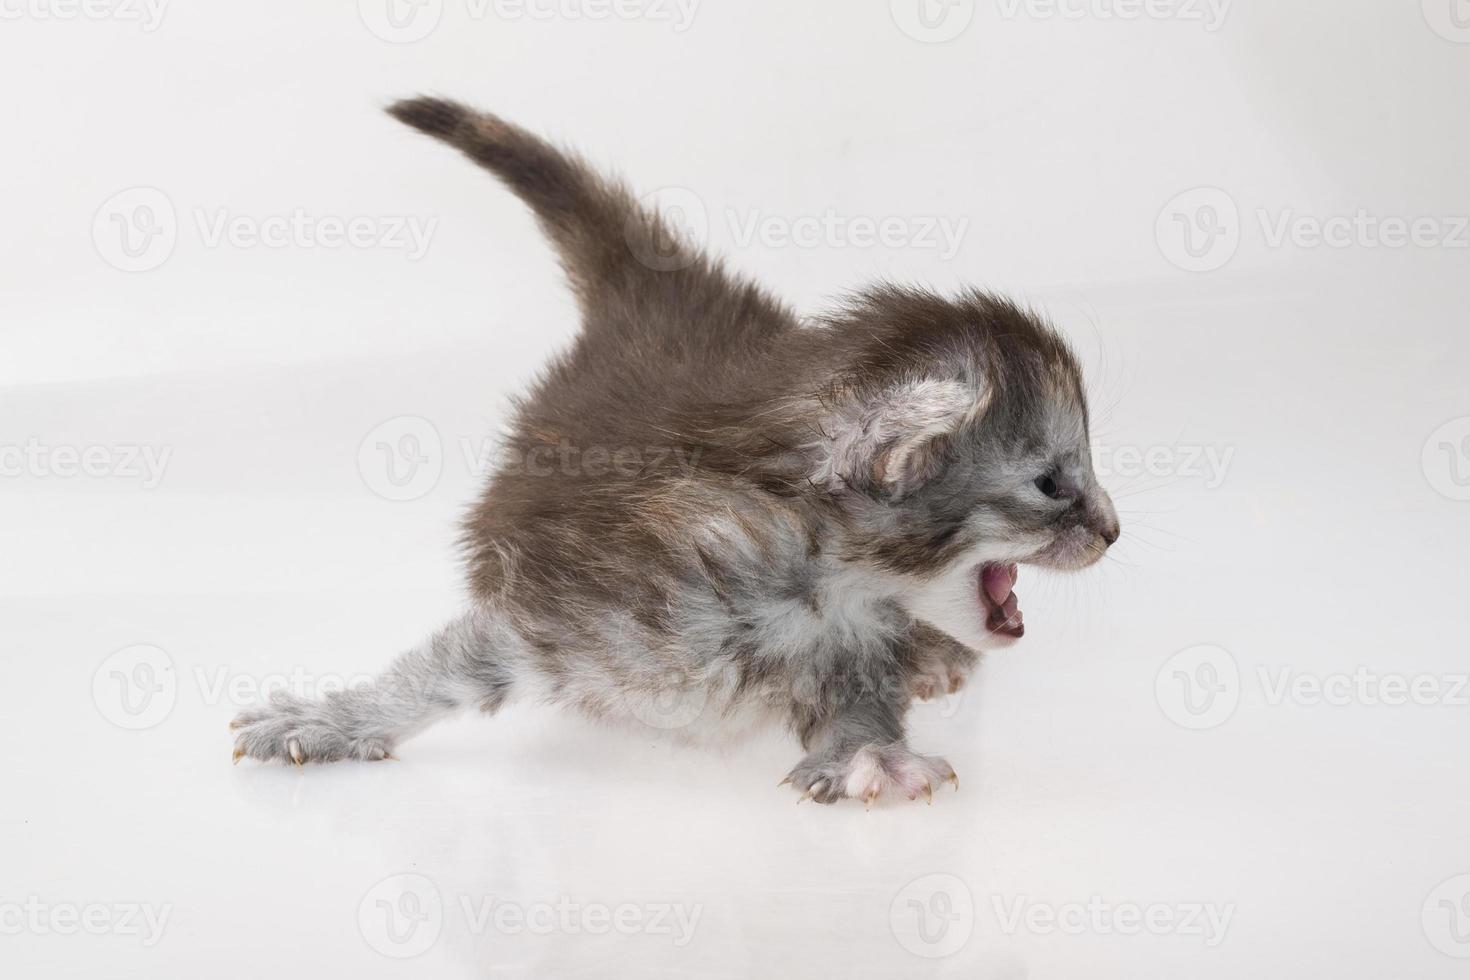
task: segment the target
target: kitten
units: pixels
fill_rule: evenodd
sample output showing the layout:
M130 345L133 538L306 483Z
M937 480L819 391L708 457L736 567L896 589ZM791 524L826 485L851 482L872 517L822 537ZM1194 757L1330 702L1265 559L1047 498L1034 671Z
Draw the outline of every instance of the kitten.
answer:
M394 117L457 148L501 179L530 206L560 256L582 309L583 331L518 404L502 464L464 525L472 608L422 645L404 654L371 684L311 701L283 694L235 719L236 755L296 762L386 758L396 744L457 709L492 711L517 696L570 705L591 714L691 732L750 707L783 720L807 751L787 779L805 799L916 797L957 776L945 760L917 753L905 741L904 716L911 699L955 690L975 664L978 650L1011 641L1025 629L1014 589L1018 562L1069 570L1093 564L1119 536L1118 519L1090 464L1087 407L1076 359L1053 329L1009 301L974 291L953 299L886 284L858 294L837 311L811 324L676 236L623 187L513 124L448 101L421 97L391 106Z

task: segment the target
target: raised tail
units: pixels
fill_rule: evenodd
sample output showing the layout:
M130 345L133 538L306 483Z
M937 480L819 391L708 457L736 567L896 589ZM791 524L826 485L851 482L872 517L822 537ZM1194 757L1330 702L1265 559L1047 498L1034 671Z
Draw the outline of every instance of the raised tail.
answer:
M795 324L794 316L751 284L729 277L699 247L676 231L656 210L642 206L623 183L601 176L574 154L565 152L515 124L444 98L422 97L396 102L386 110L400 121L453 146L499 178L531 208L556 249L581 301L588 327L605 322L620 336L660 334L673 350L690 347L706 350L787 329Z
M630 272L676 270L697 263L702 257L667 226L657 212L643 208L622 184L602 177L576 156L563 151L526 130L489 113L477 111L450 100L423 96L394 103L387 111L402 122L455 147L478 164L497 176L531 208L557 249L575 284L583 293L623 281Z

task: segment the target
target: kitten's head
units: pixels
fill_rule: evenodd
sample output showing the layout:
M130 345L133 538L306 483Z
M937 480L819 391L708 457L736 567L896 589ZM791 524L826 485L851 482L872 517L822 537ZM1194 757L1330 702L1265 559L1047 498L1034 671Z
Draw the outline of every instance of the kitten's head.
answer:
M1019 635L1020 621L1011 592L1017 563L1069 570L1094 564L1120 535L1117 515L1092 466L1086 402L1078 364L1062 338L1037 317L1004 300L977 293L952 301L911 291L887 288L864 295L831 329L852 345L849 369L824 400L828 410L815 480L835 496L853 526L852 557L914 581L914 594L965 592L965 601L985 616L986 632Z

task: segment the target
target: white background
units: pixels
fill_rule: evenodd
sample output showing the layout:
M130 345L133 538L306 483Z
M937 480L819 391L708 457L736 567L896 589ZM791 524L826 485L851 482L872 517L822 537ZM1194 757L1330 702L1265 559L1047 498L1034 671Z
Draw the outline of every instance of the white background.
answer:
M614 17L566 4L403 3L394 30L384 1L226 4L176 0L154 22L144 6L3 0L0 57L4 235L0 235L0 643L0 970L10 977L508 976L1459 977L1470 954L1467 626L1470 235L1470 9L1463 0L1170 2L923 0L810 2L703 0L688 21L671 5L625 1ZM383 116L384 102L422 90L469 100L574 145L705 221L709 246L808 312L873 278L988 286L1034 302L1072 336L1088 366L1102 467L1124 518L1112 561L1069 579L1022 571L1025 642L988 660L960 698L915 709L914 743L951 760L964 784L927 807L798 806L776 783L799 753L779 732L719 751L676 748L656 732L610 732L532 704L439 727L403 747L395 764L231 768L227 720L276 674L316 684L375 670L461 606L454 523L478 483L470 458L504 417L506 400L575 330L573 303L521 205L463 159ZM221 219L248 230L297 213L308 230L365 217L369 233L404 217L432 230L422 256L381 240L330 248L301 232L274 246L210 235ZM424 474L400 502L375 443L401 446L405 415L429 421ZM930 219L966 223L954 255L925 241ZM863 224L892 218L901 241L865 245ZM814 216L831 229L800 245L779 235ZM133 450L168 456L156 480L126 462ZM1329 246L1310 237L1324 222L1348 236ZM1421 218L1419 243L1392 229Z

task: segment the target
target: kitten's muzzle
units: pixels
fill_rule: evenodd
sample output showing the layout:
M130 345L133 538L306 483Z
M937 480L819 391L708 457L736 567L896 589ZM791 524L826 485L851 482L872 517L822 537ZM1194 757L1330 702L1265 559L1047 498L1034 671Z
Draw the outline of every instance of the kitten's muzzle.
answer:
M1111 501L1105 492L1098 490L1086 498L1077 502L1071 511L1068 525L1058 532L1050 544L1026 560L1041 565L1062 570L1072 570L1084 568L1101 560L1105 551L1120 538L1120 523Z

